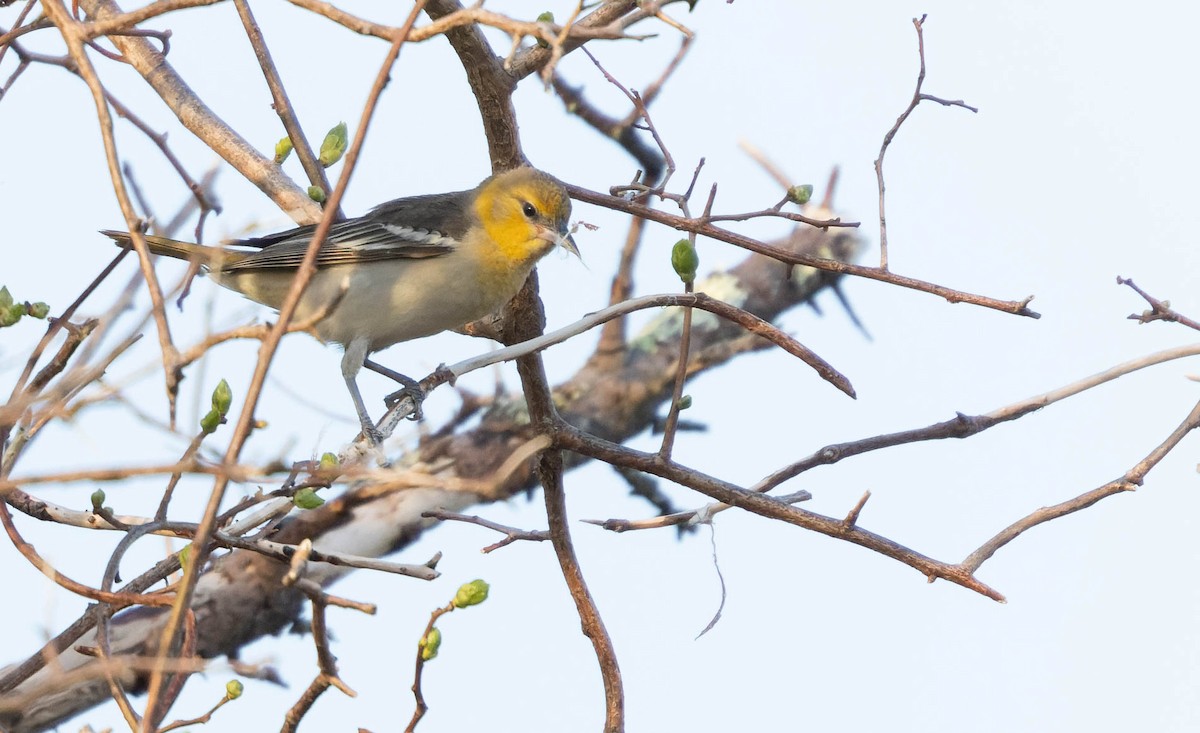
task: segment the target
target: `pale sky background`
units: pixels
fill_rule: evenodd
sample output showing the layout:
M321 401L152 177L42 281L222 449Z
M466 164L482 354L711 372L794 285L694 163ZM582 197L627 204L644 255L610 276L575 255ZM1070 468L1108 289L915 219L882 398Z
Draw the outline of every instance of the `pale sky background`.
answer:
M872 243L865 262L877 259L877 192L872 164L882 137L910 98L918 65L912 18L926 12L927 92L979 106L980 114L923 104L900 133L886 160L892 269L949 286L1011 300L1033 294L1037 321L944 302L927 294L851 279L844 288L875 339L866 342L829 295L820 298L825 316L797 308L780 323L851 378L860 398L850 402L784 354L756 354L689 383L693 418L711 429L679 436L676 459L744 486L821 446L990 410L1197 336L1179 327L1125 320L1145 305L1114 279L1125 275L1184 312L1200 317L1196 124L1199 12L1181 3L1113 4L809 3L700 0L695 12L670 11L699 34L693 51L651 112L685 177L704 155L703 187L719 182L718 211L752 210L776 202L780 191L736 146L741 138L759 145L799 181L822 186L832 165L843 166L837 207ZM631 730L1190 731L1200 726L1196 438L1190 437L1151 474L1145 488L1034 530L1000 551L977 575L1009 598L1001 605L857 547L732 510L719 516L715 531L729 598L719 625L696 641L720 600L707 530L678 542L672 530L616 534L574 522L576 548L621 660ZM486 556L477 551L499 537L478 527L455 525L434 530L395 559L419 563L441 550L443 578L433 583L359 572L333 592L381 605L377 616L330 610L342 675L359 699L328 692L305 720L304 730L401 730L411 713L412 653L429 612L475 576L493 583L489 602L443 620L443 653L425 672L426 732L476 730L549 732L599 730L604 702L596 665L548 544L518 544ZM1197 362L1161 365L971 439L895 448L815 471L784 486L816 495L806 508L840 517L869 489L861 525L939 559L956 562L1015 519L1118 478L1168 435L1200 396ZM96 230L120 225L86 87L57 68L33 67L0 104L0 212L7 226L0 278L18 296L64 307L114 252ZM395 196L471 187L489 171L474 101L444 40L403 49L345 204L352 215ZM316 139L339 120L355 121L386 47L278 2L254 7L306 130ZM247 460L300 459L339 447L357 428L337 370L339 354L299 334L286 340L258 414L273 425L248 444ZM264 151L283 135L231 3L172 16L172 62L213 109ZM533 164L595 190L628 180L636 164L575 119L531 78L516 95L523 142ZM116 407L48 432L20 464L19 473L174 460L184 445ZM575 215L602 228L577 235L587 266L553 255L539 268L551 328L603 306L624 227L620 217L580 204ZM4 542L0 558L9 603L0 604L0 665L22 658L85 609L83 601L53 588ZM277 663L291 689L249 681L245 698L217 714L210 730L273 730L316 671L310 638L287 635L247 647L244 659ZM116 537L20 520L22 528L64 572L95 584ZM649 512L606 467L594 464L567 476L571 518L645 517ZM161 131L196 176L215 160L126 69L103 63L105 83ZM210 240L288 224L258 192L224 167L217 189L226 213L209 221ZM654 78L679 45L674 31L648 23L658 40L589 45L617 78L638 89ZM165 219L186 194L161 157L128 123L118 123L119 146ZM218 326L269 314L202 280L184 311L170 311L180 344L202 333L205 302L214 296ZM452 335L390 349L380 360L412 375L481 351L485 343ZM182 416L222 376L244 397L255 345L225 346L185 387ZM639 294L679 288L667 262L673 232L652 230L636 277ZM564 60L561 71L613 114L624 115L623 100L579 53ZM26 323L0 333L0 385L11 384L41 327ZM200 715L231 675L218 664L208 680L192 682L171 717ZM479 511L505 525L545 527L541 496ZM108 488L110 504L123 513L152 513L159 482ZM594 334L545 354L552 379L569 376L594 343ZM155 362L154 335L109 371L118 381ZM736 263L745 253L720 243L701 241L702 272ZM489 9L532 17L546 8L565 18L570 2L490 2ZM158 374L130 390L141 408L165 416ZM409 7L360 2L344 7L398 26ZM91 486L38 489L48 499L84 509ZM125 727L111 705L64 726ZM434 424L458 406L452 392L440 389L426 405ZM765 239L786 233L785 223L764 219L735 229ZM193 482L174 503L180 515L207 495L207 482ZM164 549L152 539L127 561L127 577ZM131 262L94 301L99 309L134 270ZM369 375L362 382L373 406L390 387ZM706 498L669 486L680 507L702 506ZM475 392L492 389L493 374L463 380ZM45 30L28 39L33 49L54 49ZM12 25L15 6L0 10L0 25Z

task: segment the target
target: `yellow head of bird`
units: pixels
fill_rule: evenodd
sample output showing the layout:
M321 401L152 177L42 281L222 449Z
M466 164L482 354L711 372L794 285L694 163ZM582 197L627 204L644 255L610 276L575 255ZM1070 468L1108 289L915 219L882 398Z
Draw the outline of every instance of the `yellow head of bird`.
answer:
M522 167L498 174L484 181L479 187L475 205L477 214L489 236L508 259L517 263L540 259L557 245L579 257L579 252L569 232L571 202L565 189L558 180L547 174L529 167Z

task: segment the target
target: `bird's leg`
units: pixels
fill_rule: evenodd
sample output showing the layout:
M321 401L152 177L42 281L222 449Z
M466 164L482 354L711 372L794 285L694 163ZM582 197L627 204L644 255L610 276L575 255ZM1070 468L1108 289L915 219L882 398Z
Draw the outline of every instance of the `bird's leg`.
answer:
M415 421L422 417L421 405L426 396L425 392L417 381L405 375L383 366L365 357L363 364L366 368L388 377L401 384L401 389L388 395L384 398L385 404L389 409L405 396L410 397L414 403L414 411L409 417Z
M381 445L384 437L376 427L368 412L356 382L356 377L366 357L367 348L369 344L364 340L356 340L347 345L341 364L342 373L359 418L363 436L373 445Z

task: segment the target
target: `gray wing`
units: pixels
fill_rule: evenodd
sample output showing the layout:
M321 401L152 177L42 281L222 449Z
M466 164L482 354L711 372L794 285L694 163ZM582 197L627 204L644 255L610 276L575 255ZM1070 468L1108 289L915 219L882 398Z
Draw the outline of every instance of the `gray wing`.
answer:
M365 216L334 223L317 256L316 267L397 259L417 259L441 256L451 252L470 227L471 215L468 204L472 191L404 198L381 204ZM227 273L256 269L284 269L297 267L302 261L316 227L311 225L262 237L237 241L232 245L256 248L221 268Z

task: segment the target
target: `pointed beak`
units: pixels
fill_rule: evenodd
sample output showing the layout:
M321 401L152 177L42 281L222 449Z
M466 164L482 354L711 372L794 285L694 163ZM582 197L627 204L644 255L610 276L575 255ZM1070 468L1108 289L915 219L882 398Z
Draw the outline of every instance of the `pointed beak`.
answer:
M576 256L577 258L582 259L581 255L571 234L565 233L560 235L557 243L561 247Z
M581 255L573 238L569 232L564 228L558 231L547 228L540 228L540 238L544 239L558 246L571 253L582 260Z

